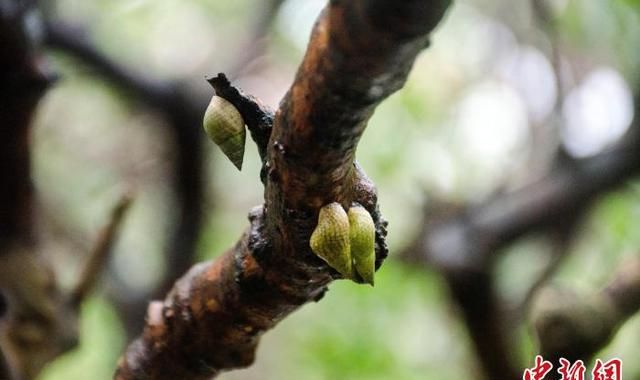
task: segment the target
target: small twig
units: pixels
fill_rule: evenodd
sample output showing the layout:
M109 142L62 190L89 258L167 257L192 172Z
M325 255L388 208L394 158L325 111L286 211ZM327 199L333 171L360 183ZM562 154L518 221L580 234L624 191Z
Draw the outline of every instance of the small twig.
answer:
M563 58L557 23L547 2L543 0L529 0L535 19L539 25L540 30L548 37L551 48L550 59L554 75L554 83L556 91L556 99L552 110L550 127L553 128L549 133L553 133L553 136L546 136L554 139L555 146L553 146L554 150L550 152L554 165L560 164L564 160L569 159L569 155L565 150L560 141L560 121L562 117L562 108L564 104L567 91L565 84L567 79L565 68L562 67ZM539 141L539 145L549 145L549 142Z
M225 74L219 73L217 76L205 79L214 88L216 95L226 99L238 109L243 118L252 138L256 144L262 165L260 173L261 183L266 184L268 170L267 157L267 150L273 126L274 118L274 111L256 98L231 85Z
M573 241L574 233L580 219L581 215L577 214L572 221L568 221L565 225L556 229L552 229L549 233L552 239L551 256L549 261L543 270L531 285L520 304L515 309L513 317L514 324L521 321L529 314L532 303L535 297L538 293L548 282L558 270L564 260L570 253L569 247Z
M105 267L124 217L132 202L133 198L130 193L125 193L114 207L111 213L110 219L100 232L97 240L89 256L89 259L83 269L77 284L70 294L70 302L77 308L86 297L94 288L99 278Z
M553 243L551 258L543 270L535 280L528 290L526 294L515 312L514 320L519 321L527 314L534 298L542 287L550 280L560 267L560 265L566 256L567 245L563 242Z

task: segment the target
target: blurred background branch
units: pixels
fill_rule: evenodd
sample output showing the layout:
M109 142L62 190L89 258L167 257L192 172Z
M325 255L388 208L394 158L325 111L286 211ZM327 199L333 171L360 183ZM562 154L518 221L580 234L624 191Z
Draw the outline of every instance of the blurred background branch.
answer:
M133 199L131 193L125 193L114 207L111 213L110 219L100 232L91 252L89 254L89 259L80 275L77 283L70 294L70 303L78 308L81 304L95 287L101 275L105 270L111 252L121 224L126 213L130 206Z
M401 255L406 260L434 267L442 272L458 305L476 349L476 353L484 369L486 379L499 378L500 374L508 373L510 378L515 378L520 367L514 363L513 333L512 326L505 322L511 319L495 292L494 283L496 255L504 251L505 247L526 235L542 231L561 239L556 243L561 250L554 253L555 258L530 289L536 289L549 280L561 257L568 253L565 242L574 231L574 227L594 200L606 192L614 190L638 173L640 166L640 122L636 120L622 141L610 149L593 157L567 161L544 178L514 192L496 195L485 204L461 209L452 216L436 220L428 209L423 230L412 246ZM556 337L554 341L559 341L575 349L583 346L576 340L564 340ZM567 350L542 349L547 356ZM530 290L523 302L528 303L535 294L534 290ZM570 359L584 358L573 355ZM598 348L604 343L599 341Z
M596 293L588 295L581 295L571 289L555 288L548 288L541 291L532 312L531 318L539 344L540 354L556 363L562 357L572 361L578 360L591 361L596 353L609 344L623 323L640 310L640 258L636 258L624 261L613 275L608 284Z
M125 322L128 333L131 337L142 329L145 310L149 300L164 294L175 280L187 270L194 261L197 237L200 230L202 215L203 158L201 132L201 114L206 106L206 101L202 98L195 98L177 83L162 82L142 76L115 62L99 51L86 39L84 30L61 23L49 22L46 28L46 41L48 45L72 55L94 68L99 75L130 93L140 102L145 104L164 116L178 151L172 180L178 207L178 211L171 240L166 250L166 266L168 270L155 289L149 289L143 292L113 292L113 297Z

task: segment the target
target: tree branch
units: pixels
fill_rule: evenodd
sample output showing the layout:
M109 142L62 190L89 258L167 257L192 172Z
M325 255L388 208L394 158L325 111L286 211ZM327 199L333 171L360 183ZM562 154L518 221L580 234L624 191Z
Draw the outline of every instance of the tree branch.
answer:
M128 209L133 199L131 193L125 193L114 207L111 213L110 219L100 232L97 240L92 250L89 255L89 260L84 267L77 284L70 294L70 302L77 308L93 289L105 267L118 233L119 228Z
M34 1L3 1L0 10L0 93L0 285L2 296L2 322L0 326L0 377L29 380L35 378L46 363L71 347L77 340L76 314L68 308L50 267L43 258L42 250L35 228L35 193L32 182L30 156L30 133L32 119L39 101L53 80L53 76L47 69L45 61L39 53L40 41L37 34L40 20L34 12Z
M588 206L600 195L615 188L639 172L640 166L640 99L636 97L636 118L626 136L613 148L596 156L579 160L565 160L543 179L512 193L500 195L482 205L465 209L460 207L444 219L425 222L422 232L411 247L402 255L404 259L429 265L433 265L443 273L464 318L486 378L499 378L507 373L517 377L517 370L512 357L513 349L507 337L509 330L493 289L493 269L496 257L500 250L524 235L539 231L549 232L565 240Z
M595 156L565 163L537 182L510 193L501 195L481 205L462 210L451 217L434 223L427 223L415 243L404 256L410 256L414 260L436 262L439 266L475 269L488 266L499 249L506 246L526 234L565 225L576 217L582 214L583 209L601 194L613 190L640 171L640 154L638 134L640 127L640 120L636 120L626 137L622 138L620 143L611 149Z
M252 364L260 336L304 303L321 298L331 280L341 277L310 251L309 238L316 223L319 207L336 200L346 206L357 200L373 214L380 234L385 224L377 211L375 189L353 162L356 145L376 105L402 85L415 58L427 41L427 34L443 16L449 1L430 1L406 0L401 6L394 1L365 0L333 1L327 6L315 26L307 53L293 84L277 112L266 154L268 166L264 206L254 209L250 215L251 226L234 248L215 261L198 265L179 281L163 303L154 302L150 305L144 334L132 344L119 363L115 379L207 379L223 371ZM378 264L386 255L386 246L377 243Z
M535 303L531 317L539 345L539 351L546 359L556 361L562 357L572 361L580 359L587 361L609 343L622 324L640 310L640 259L634 258L623 263L607 285L599 292L582 298L570 290L549 288L542 291Z
M13 1L9 1L0 8L0 47L3 52L0 56L0 105L0 179L0 198L2 202L0 216L0 255L4 243L9 244L16 239L31 243L34 238L32 228L33 221L34 195L31 177L29 146L29 129L36 105L52 81L53 76L42 63L34 50L35 36L28 34L24 19L26 14L33 11L28 5Z
M162 296L167 292L178 277L184 274L193 262L196 249L196 244L202 220L203 188L204 180L203 173L204 161L202 149L201 115L207 104L207 99L193 96L181 84L158 81L136 73L109 58L83 37L86 33L80 32L81 28L50 20L46 25L46 43L51 47L60 50L77 58L94 68L99 75L129 93L141 102L151 107L166 118L177 149L177 157L172 176L173 186L179 207L173 232L166 251L166 257L168 272L156 288L135 297L128 293L119 293L116 302L125 320L125 326L130 337L135 336L143 326L143 317L147 302L150 298Z

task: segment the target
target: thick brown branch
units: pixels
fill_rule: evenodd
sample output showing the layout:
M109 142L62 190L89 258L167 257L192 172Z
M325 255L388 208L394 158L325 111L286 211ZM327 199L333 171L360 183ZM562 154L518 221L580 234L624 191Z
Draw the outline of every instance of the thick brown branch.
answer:
M357 143L377 105L385 98L402 86L417 54L426 46L429 37L427 33L435 26L434 20L440 20L449 1L406 1L401 5L391 1L332 1L321 15L312 33L310 46L297 74L295 82L281 103L268 149L268 184L265 192L269 233L274 239L274 246L284 260L304 254L311 263L315 257L310 252L307 242L316 221L319 207L336 200L346 207L358 199L356 173L353 164ZM378 258L384 255L384 250L377 247ZM377 210L367 208L373 215Z
M215 261L198 265L179 281L164 302L150 304L144 334L129 347L118 366L116 379L206 379L224 370L250 365L253 360L259 336L306 302L319 299L332 279L340 276L310 252L309 240L320 206L336 200L346 206L357 200L374 215L378 229L377 255L380 260L387 253L383 242L384 222L377 212L375 188L353 161L357 143L377 104L402 85L417 54L426 44L426 35L443 15L447 1L408 0L401 7L394 1L353 0L349 1L332 1L322 14L314 29L307 53L295 81L277 113L267 150L267 180L264 207L256 208L250 215L251 227L234 248ZM385 15L391 15L406 24L400 28L392 23Z
M306 219L313 219L318 208L330 201L339 201L346 205L352 200L347 197L356 145L378 103L402 86L416 56L427 45L430 19L442 17L441 9L447 1L406 1L400 6L390 1L332 1L320 17L311 37L310 46L292 87L281 103L271 140L270 153L270 171L272 188L267 188L267 199L273 192L282 192L287 198L287 204L268 204L276 209L290 209L310 214ZM270 224L286 229L282 221L274 220ZM385 17L394 15L395 23ZM404 25L399 31L398 24Z

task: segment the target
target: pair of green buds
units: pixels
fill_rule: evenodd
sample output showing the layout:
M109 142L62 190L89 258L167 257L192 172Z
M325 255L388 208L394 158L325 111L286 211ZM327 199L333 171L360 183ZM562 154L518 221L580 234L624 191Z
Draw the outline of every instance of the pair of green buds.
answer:
M320 210L318 224L311 237L310 244L312 251L340 273L346 278L353 279L359 278L373 286L374 282L375 262L375 226L370 214L361 206L355 206L350 208L347 214L339 203L334 202L325 206ZM228 159L240 170L242 166L244 153L246 136L245 123L240 113L233 104L220 96L213 96L205 112L203 126L207 134L214 143L219 146Z
M351 207L347 214L339 203L334 202L322 207L319 213L318 223L310 238L310 246L313 252L346 278L354 280L358 277L370 285L374 286L375 260L375 225L369 212L363 207L359 205Z

